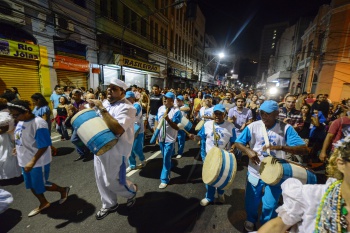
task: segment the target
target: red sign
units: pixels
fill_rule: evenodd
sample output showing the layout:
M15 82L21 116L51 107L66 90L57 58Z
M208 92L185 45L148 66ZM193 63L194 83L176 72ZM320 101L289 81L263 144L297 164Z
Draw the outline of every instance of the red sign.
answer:
M54 68L57 69L67 70L85 72L89 72L89 61L75 58L60 55L56 55L55 57Z

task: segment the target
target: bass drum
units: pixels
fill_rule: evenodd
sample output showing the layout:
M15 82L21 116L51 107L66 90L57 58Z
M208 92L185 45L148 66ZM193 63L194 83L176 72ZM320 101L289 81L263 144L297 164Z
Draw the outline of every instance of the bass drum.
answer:
M202 121L199 121L195 128L195 131L199 131L204 125L205 121L204 120L200 120Z

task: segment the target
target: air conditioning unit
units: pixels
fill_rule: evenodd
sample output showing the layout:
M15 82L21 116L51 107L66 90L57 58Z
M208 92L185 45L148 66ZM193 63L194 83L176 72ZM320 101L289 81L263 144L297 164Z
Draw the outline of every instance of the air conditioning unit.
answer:
M24 6L21 5L16 3L11 0L0 0L0 20L6 20L12 22L14 22L20 24L25 25L25 19L24 10Z
M70 20L68 20L57 14L55 14L55 26L56 30L67 31L74 32L74 25L72 21Z

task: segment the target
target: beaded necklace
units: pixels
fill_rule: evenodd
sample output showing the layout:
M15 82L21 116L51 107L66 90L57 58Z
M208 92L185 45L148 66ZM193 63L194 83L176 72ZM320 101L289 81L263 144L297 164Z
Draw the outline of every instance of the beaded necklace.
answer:
M317 213L314 233L333 232L331 233L337 232L342 233L347 232L348 223L345 216L349 213L345 207L345 202L341 195L341 187L342 179L331 184L327 189L321 200L321 202L318 208Z

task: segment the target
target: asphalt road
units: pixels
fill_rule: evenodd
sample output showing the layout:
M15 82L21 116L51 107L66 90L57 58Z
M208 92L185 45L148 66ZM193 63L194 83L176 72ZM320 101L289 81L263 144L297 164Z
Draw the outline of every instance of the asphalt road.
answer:
M71 190L67 201L61 205L57 204L60 197L59 193L46 192L45 196L51 202L51 206L40 214L30 218L26 216L33 209L37 207L39 203L30 190L26 190L22 180L16 180L8 184L2 182L2 188L12 193L14 201L10 208L0 216L0 232L14 232L18 233L25 232L82 232L86 233L93 232L165 232L242 232L245 218L244 203L244 189L246 180L247 160L243 160L237 171L236 177L231 189L225 192L226 204L215 204L205 207L200 206L199 202L205 195L205 187L201 179L202 162L198 153L199 149L197 143L187 140L184 155L181 159L173 159L174 166L172 170L170 185L165 190L157 189L160 182L159 178L162 166L162 159L158 146L148 145L144 147L145 156L148 160L147 166L142 169L128 173L129 179L138 185L139 189L136 203L130 210L125 206L126 198L118 197L119 206L116 212L112 213L102 220L95 220L95 213L102 207L94 176L93 157L83 161L72 162L78 156L69 140L60 142L58 134L52 134L53 145L58 148L58 155L53 158L49 180L61 186L71 186Z

